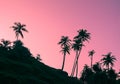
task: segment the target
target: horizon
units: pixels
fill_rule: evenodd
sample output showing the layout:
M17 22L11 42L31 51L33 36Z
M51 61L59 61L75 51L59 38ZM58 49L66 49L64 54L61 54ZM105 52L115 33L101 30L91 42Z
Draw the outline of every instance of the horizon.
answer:
M56 0L58 1L53 0L49 1L37 0L28 0L30 1L24 0L18 1L14 0L10 1L4 0L5 1L0 1L1 8L0 21L1 25L0 26L1 33L0 35L0 39L4 38L12 41L15 40L15 35L13 31L13 30L9 27L15 25L12 23L16 22L20 22L27 25L26 28L29 32L30 33L24 33L24 39L22 39L22 40L27 48L28 47L33 54L34 56L38 54L40 54L43 61L42 62L52 67L56 68L61 69L63 56L59 51L61 50L59 45L57 44L62 36L69 36L71 40L76 34L77 36L77 30L82 29L86 29L90 34L91 32L91 40L89 40L89 43L86 43L85 46L82 51L81 55L79 59L79 72L81 72L83 68L84 64L88 64L90 67L90 59L88 56L88 51L94 49L96 52L93 59L94 63L101 59L101 55L110 52L118 59L115 63L115 68L118 72L120 68L120 57L119 59L120 51L119 53L120 48L119 45L120 41L119 37L120 33L119 34L120 28L120 4L119 6L120 1L119 0L115 0L105 1L104 0L98 1L93 0L91 3L91 1L75 0L66 1L62 0ZM75 55L73 51L70 56L66 56L65 71L67 71L70 75L72 67Z

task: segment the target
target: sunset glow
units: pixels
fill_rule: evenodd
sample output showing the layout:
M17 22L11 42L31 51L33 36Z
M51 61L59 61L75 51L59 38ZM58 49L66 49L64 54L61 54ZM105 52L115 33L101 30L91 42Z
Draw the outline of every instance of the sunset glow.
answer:
M10 28L13 24L15 22L19 22L23 23L27 25L26 28L29 32L30 33L24 33L24 39L20 38L33 54L35 56L40 53L42 60L42 62L50 66L60 69L62 65L62 63L63 55L59 52L61 49L58 43L62 35L69 36L71 40L76 34L77 36L77 30L82 29L84 29L89 30L87 31L91 33L91 39L88 43L86 42L85 46L82 51L79 61L79 71L81 71L85 63L86 64L90 65L90 59L88 56L88 51L94 49L96 53L95 52L94 59L94 63L100 60L102 54L107 54L108 52L112 52L112 54L116 56L117 60L115 63L115 68L118 72L120 68L120 37L119 39L120 33L120 0L0 0L0 39L4 38L12 41L15 40L15 35L11 28ZM71 50L71 54L66 57L65 70L69 73L71 73L71 70L73 65L73 61L75 56L75 52Z

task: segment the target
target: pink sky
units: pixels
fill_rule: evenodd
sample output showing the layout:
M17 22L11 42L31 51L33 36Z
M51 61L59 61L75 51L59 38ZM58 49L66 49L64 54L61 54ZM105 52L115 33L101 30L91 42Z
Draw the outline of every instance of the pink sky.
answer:
M4 38L7 39L11 40L15 40L15 35L13 31L8 27L12 26L14 22L20 22L26 24L29 31L29 33L24 33L25 39L21 40L24 42L25 46L27 46L33 54L33 55L40 54L43 61L46 64L56 68L61 68L63 55L59 52L61 47L57 44L60 39L62 35L67 35L72 39L76 34L77 36L77 30L81 29L82 28L86 29L92 34L91 36L91 40L86 45L83 49L79 61L79 70L81 71L85 63L86 64L90 65L90 59L88 56L88 51L93 49L97 52L96 53L94 57L94 62L100 60L102 54L105 54L109 52L113 52L113 55L115 55L117 59L116 64L115 62L115 67L117 71L120 69L120 36L120 0L0 0L0 39ZM70 73L75 55L76 54L72 51L70 56L66 56L65 71L66 71Z

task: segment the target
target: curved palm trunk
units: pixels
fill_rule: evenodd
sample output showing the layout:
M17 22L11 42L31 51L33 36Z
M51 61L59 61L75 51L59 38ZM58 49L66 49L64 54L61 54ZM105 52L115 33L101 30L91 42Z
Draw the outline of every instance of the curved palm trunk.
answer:
M74 60L73 69L72 67L71 77L75 76L74 75L74 72L76 60L78 55L78 51L76 51L76 56Z
M76 78L78 75L78 67L79 61L78 61L81 51L80 49L78 56L76 66ZM81 47L81 49L82 49L82 48Z
M75 69L77 69L78 61L81 51L82 47L78 53L77 52L76 60L74 65L72 77L73 75L74 77ZM75 71L77 71L76 74L78 74L78 70Z
M65 54L66 56L65 52L63 58L62 70L64 69L65 59Z

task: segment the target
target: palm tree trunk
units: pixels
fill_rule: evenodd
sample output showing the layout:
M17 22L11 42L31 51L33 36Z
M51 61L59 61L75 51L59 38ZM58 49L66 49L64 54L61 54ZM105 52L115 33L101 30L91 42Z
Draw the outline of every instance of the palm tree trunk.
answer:
M75 76L74 75L75 65L78 54L78 51L76 51L76 56L74 60L73 69L72 67L71 77Z
M109 63L107 67L108 69L109 72Z
M78 75L78 64L80 63L77 63L76 68L76 78Z
M63 72L65 61L65 52L63 58L62 70Z
M76 66L76 78L78 75L78 67L79 61L78 61L81 51L81 49L78 54L78 56Z
M92 68L93 56L91 56L91 70Z
M73 70L73 72L72 76L74 76L75 70L78 63L78 61L81 51L82 47L77 54L76 59ZM77 75L78 71L78 69L76 73Z

